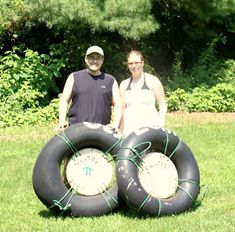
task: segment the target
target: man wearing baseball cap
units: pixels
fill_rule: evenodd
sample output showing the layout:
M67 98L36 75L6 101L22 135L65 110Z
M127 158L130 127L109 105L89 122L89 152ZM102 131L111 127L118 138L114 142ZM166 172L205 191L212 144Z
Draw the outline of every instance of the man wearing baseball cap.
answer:
M86 52L86 56L91 55L89 54L95 53L99 54L103 57L104 57L104 53L102 49L103 48L101 48L98 46L92 46L88 48Z
M118 131L119 124L121 119L122 113L121 101L117 81L112 75L102 72L101 69L104 59L104 54L103 49L98 46L92 46L87 49L85 57L86 69L76 71L70 74L65 84L59 106L59 125L58 131L60 131L67 127L68 124L66 120L68 107L70 105L68 113L69 125L71 125L80 122L88 122L99 123L105 125L110 125L116 131ZM111 118L112 106L114 107L113 121L112 125L110 122Z

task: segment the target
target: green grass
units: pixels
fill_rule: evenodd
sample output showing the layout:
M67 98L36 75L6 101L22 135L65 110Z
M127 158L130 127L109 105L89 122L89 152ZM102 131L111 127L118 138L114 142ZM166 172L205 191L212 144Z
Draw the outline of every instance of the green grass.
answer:
M234 150L235 142L235 117L231 120L216 120L216 116L205 120L202 117L194 118L189 115L177 114L169 114L167 127L173 131L190 147L194 154L199 166L201 179L202 191L205 195L201 205L196 210L179 215L157 218L140 218L131 210L125 207L117 212L112 214L94 218L90 217L86 218L55 217L38 199L35 194L32 187L32 172L35 161L40 151L47 142L54 134L54 124L43 125L32 127L10 128L0 131L0 231L55 231L106 232L110 231L127 232L144 231L149 232L158 231L162 232L175 231L217 231L219 232L224 231L229 232L235 231L235 154ZM199 194L200 199L204 194Z

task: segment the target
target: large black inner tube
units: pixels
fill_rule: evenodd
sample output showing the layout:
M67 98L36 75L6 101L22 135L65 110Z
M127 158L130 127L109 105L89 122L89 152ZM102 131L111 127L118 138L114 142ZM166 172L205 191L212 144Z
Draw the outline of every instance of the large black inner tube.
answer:
M177 214L181 213L190 209L193 207L198 195L200 191L200 181L198 165L190 148L173 133L165 129L147 127L145 128L141 128L139 131L131 133L124 141L121 148L118 153L116 169L116 176L119 190L127 204L138 211L143 215L158 216ZM152 196L144 189L139 180L138 175L138 168L141 164L141 159L142 153L148 153L151 152L159 152L170 158L173 163L174 164L178 174L178 186L174 195L168 198L157 198ZM152 146L145 152L147 146L144 142L149 142ZM138 157L138 153L140 154L140 158Z
M119 204L119 199L118 188L116 183L108 189L100 194L92 196L87 196L75 194L70 191L62 179L61 170L62 161L66 158L70 158L74 153L70 146L71 144L78 150L85 148L95 148L106 153L109 149L109 153L113 156L117 154L118 146L112 146L119 142L119 138L110 130L106 127L99 124L83 123L79 123L71 126L58 136L54 136L44 147L37 158L33 172L33 179L32 179L34 191L43 204L56 212L68 212L73 216L97 216L105 214L117 208ZM63 141L65 136L68 142Z

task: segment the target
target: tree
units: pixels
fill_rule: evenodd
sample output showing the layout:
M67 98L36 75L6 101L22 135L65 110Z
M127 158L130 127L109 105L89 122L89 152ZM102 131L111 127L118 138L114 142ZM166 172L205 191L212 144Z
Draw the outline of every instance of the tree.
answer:
M1 0L0 5L0 34L7 30L9 31L9 30L13 31L17 29L17 28L22 22L27 20L28 14L28 7L24 0Z
M0 31L5 32L0 41L0 48L4 46L2 54L13 46L24 42L28 47L41 53L49 53L49 47L53 44L59 44L65 51L60 53L67 57L65 57L67 61L67 72L75 68L79 68L83 66L83 62L84 50L90 45L95 43L100 45L107 49L107 54L114 54L122 52L123 54L114 58L111 56L105 65L111 71L116 75L122 65L123 57L127 50L134 48L142 50L153 67L164 74L166 72L170 73L172 65L175 61L176 54L181 54L183 69L190 69L198 60L201 54L215 38L221 39L217 44L217 54L231 58L235 57L234 33L235 31L235 0L212 0L208 1L200 0L136 0L134 3L124 0L15 0L1 0L1 17ZM117 69L113 68L113 62L121 64Z
M158 52L158 57L172 64L174 61L175 54L178 52L182 53L183 63L184 68L191 68L200 55L212 40L218 37L220 38L222 43L217 45L222 49L222 47L229 46L232 52L231 44L235 44L231 40L234 39L235 25L235 0L213 0L209 1L199 0L195 1L191 0L156 0L152 2L152 12L155 16L155 20L159 23L160 29L151 36L152 40L149 40L151 47L157 47L153 51ZM226 46L226 39L228 39L228 42ZM162 64L166 66L166 62Z
M100 0L96 1L88 0L79 0L81 1L73 0L68 1L62 0L32 0L28 1L30 7L31 16L45 23L50 27L56 26L66 28L66 27L83 26L85 25L94 31L109 31L113 32L116 31L126 38L140 39L140 38L156 31L159 26L150 12L151 10L151 0L136 0L133 5L131 2L124 0L105 0L107 1Z

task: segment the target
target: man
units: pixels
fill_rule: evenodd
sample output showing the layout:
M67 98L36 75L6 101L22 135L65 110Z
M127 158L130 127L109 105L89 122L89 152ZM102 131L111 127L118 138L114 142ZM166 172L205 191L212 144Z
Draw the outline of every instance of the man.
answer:
M85 61L87 68L82 70L76 71L70 74L65 84L63 92L60 100L59 109L59 132L68 126L66 119L68 107L71 101L69 109L68 116L70 125L80 122L88 122L99 123L105 125L109 124L111 128L117 131L122 113L121 101L117 82L112 75L102 72L101 69L104 59L104 51L98 46L92 46L87 49L85 57ZM110 124L112 109L113 105L113 123Z

